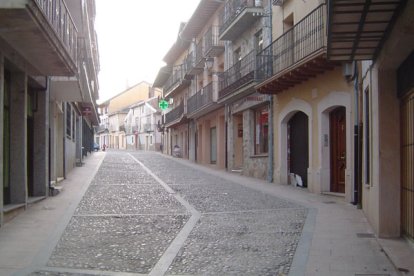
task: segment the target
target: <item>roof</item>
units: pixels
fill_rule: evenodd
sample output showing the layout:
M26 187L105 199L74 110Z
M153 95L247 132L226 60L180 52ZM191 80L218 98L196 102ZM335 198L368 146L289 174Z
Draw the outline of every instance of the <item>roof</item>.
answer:
M182 22L180 26L176 41L172 46L164 57L163 60L164 61L168 64L172 64L183 52L189 48L191 41L192 40L187 40L181 37L181 33L186 23Z
M200 33L212 16L217 10L224 2L219 0L201 0L199 4L196 9L187 23L183 28L181 32L181 37L185 39L191 39L195 37Z
M172 73L172 66L168 65L167 66L161 67L157 75L155 81L154 79L153 87L158 88L162 88Z

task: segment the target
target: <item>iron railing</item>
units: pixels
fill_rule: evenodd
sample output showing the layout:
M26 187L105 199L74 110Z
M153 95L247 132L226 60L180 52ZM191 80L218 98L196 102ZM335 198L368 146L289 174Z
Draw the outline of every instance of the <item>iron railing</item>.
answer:
M232 92L236 90L242 86L252 81L256 78L255 74L256 68L256 52L257 51L253 50L230 68L224 72L218 75L219 77L219 98L226 96Z
M62 0L34 0L34 1L50 24L74 62L78 61L77 60L77 37L78 35L77 30L69 11L64 1Z
M225 5L225 6L220 15L220 27L219 31L220 35L228 28L237 17L241 14L244 9L252 7L262 7L261 3L259 3L263 1L247 0L228 0Z
M204 61L203 48L203 40L201 40L197 43L196 47L195 58L195 63L196 67L200 67L200 63L203 61ZM201 65L203 67L204 64Z
M184 105L182 101L180 104L169 112L165 114L165 124L171 123L172 122L180 118L184 113Z
M143 125L143 131L146 132L154 132L156 126L155 124L147 123Z
M206 56L216 47L223 47L223 52L224 50L224 41L220 40L219 37L219 26L211 26L208 30L204 36L205 47L204 48L204 55Z
M187 104L187 113L190 114L196 112L205 106L209 104L214 102L213 99L213 82L210 82L210 83L201 89L195 94L188 99Z
M186 57L184 62L184 66L185 70L184 75L189 74L194 67L194 60L195 60L193 52L190 52Z
M170 93L173 88L177 86L184 80L185 72L185 64L182 64L174 67L171 75L164 85L164 89L165 93L166 94Z
M325 23L326 5L321 5L296 24L293 28L286 32L274 41L261 52L257 55L257 78L264 80L273 76L304 59L313 53L325 47L326 47L325 30Z

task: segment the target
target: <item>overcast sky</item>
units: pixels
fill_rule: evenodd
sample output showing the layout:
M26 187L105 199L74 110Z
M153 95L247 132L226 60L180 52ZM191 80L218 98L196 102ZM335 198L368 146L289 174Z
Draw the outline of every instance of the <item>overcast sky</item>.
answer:
M98 37L100 60L99 82L100 86L100 98L98 102L104 101L126 89L127 83L131 86L144 80L150 83L154 81L159 69L163 64L162 59L177 38L180 22L188 21L198 4L200 0L119 0L115 1L103 0L96 0L96 8L97 8L95 25Z

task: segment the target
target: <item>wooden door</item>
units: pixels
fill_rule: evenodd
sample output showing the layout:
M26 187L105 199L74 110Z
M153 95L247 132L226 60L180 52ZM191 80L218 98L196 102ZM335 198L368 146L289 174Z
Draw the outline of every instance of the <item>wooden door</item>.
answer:
M330 113L330 143L331 177L331 186L330 188L331 192L341 193L345 193L345 181L346 159L346 124L345 107L338 107Z

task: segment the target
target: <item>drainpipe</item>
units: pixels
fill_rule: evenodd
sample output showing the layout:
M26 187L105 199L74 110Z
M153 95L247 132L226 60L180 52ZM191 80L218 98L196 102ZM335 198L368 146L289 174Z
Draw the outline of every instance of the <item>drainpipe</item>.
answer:
M358 68L357 63L358 62L354 61L354 76L351 78L354 82L354 103L355 109L354 114L354 198L352 204L357 205L357 208L362 208L361 201L360 199L362 194L362 188L360 184L360 161L361 163L360 144L359 142L360 138L359 113L359 87Z
M269 183L273 182L274 166L274 160L273 139L274 135L273 124L273 110L274 106L273 101L273 95L270 95L269 98L270 103L269 106L269 112L268 125L269 123L268 132L268 171L267 180Z
M274 135L273 120L273 114L274 114L273 110L274 106L273 102L274 98L273 95L269 95L269 113L268 122L269 126L268 129L268 133L269 137L268 138L268 171L267 180L269 183L273 182L274 166L274 160L273 139ZM269 46L272 42L272 1L269 0L268 7L269 5L269 12L268 10L269 16L269 29L270 27L269 34Z

